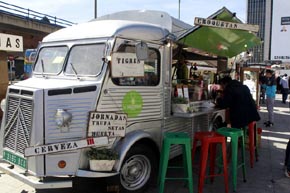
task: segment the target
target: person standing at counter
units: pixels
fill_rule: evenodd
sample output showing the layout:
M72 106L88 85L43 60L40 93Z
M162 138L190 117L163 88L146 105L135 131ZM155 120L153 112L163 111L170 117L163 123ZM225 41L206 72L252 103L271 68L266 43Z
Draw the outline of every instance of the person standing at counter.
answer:
M228 108L229 110L229 118L231 127L236 128L244 128L250 123L254 121L258 121L260 120L260 116L257 110L257 108L254 100L253 99L249 89L247 86L236 80L232 80L231 77L225 77L221 79L220 80L220 84L223 90L223 96L218 98L217 99L217 106L221 108Z

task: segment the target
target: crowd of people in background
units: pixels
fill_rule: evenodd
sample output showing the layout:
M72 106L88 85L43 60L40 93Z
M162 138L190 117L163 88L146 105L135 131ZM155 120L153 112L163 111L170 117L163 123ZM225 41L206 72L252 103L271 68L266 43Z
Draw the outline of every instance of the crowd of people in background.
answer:
M289 79L287 75L288 74L284 74L281 78L280 76L280 80L279 83L281 87L282 101L285 105L286 103L286 101L288 97L289 89Z
M274 115L273 110L275 98L276 93L281 93L282 95L282 104L286 104L289 92L290 79L286 73L282 75L275 77L275 73L271 70L269 69L267 70L266 71L266 75L264 75L264 71L262 71L259 78L261 87L261 103L264 104L265 102L265 97L266 99L266 104L268 112L268 119L269 120L264 123L266 127L273 126L274 124ZM286 148L285 155L285 159L284 163L285 167L285 176L289 178L290 178L290 138L289 140Z
M281 94L282 94L282 103L286 104L289 92L290 78L286 73L282 75L275 75L275 72L270 69L266 69L268 70L262 70L260 74L259 79L261 87L261 99L260 103L263 104L265 104L266 95L266 82L267 76L265 73L265 71L270 73L271 71L272 75L271 76L273 81L275 81L276 87L276 93ZM270 76L269 74L268 76Z

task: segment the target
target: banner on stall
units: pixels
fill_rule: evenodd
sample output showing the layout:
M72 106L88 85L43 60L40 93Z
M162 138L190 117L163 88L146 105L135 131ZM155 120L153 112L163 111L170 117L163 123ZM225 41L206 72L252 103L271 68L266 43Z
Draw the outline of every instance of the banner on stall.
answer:
M228 29L232 29L243 30L247 31L258 32L259 31L259 27L258 25L254 25L238 23L231 22L218 20L210 19L206 18L202 18L196 17L194 21L195 26L196 25L212 27Z

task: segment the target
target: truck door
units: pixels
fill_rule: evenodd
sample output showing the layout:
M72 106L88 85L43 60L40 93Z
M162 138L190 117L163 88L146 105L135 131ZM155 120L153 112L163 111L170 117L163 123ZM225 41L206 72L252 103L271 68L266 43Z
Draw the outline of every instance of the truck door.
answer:
M111 55L110 70L105 79L99 102L97 107L97 111L107 111L125 113L128 115L127 126L126 132L137 130L145 131L153 135L155 141L159 141L159 136L163 114L163 91L161 71L161 56L162 50L160 49L161 45L148 44L148 58L142 61L138 60L136 54L136 49L135 45L140 42L124 39L117 39Z

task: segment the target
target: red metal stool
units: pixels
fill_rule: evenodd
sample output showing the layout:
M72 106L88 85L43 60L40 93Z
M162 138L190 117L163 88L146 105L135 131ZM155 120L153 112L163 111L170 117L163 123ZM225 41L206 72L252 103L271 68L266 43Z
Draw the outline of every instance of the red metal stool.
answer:
M257 142L257 135L256 122L251 122L248 126L248 131L247 129L248 133L249 144L250 158L250 164L251 168L253 168L254 160L254 153L255 155L256 161L258 161L258 157Z
M197 143L199 141L201 141L201 148L200 167L199 178L198 193L202 193L205 178L210 177L212 183L213 181L215 176L224 176L225 190L226 193L228 193L228 173L227 168L226 147L226 142L225 137L215 132L195 132L194 136L192 154L192 159L194 162L194 157L196 149ZM223 174L215 174L215 166L216 152L216 148L217 144L221 144L222 145L223 169ZM205 176L208 157L208 151L210 154L210 173L207 177L206 174Z

